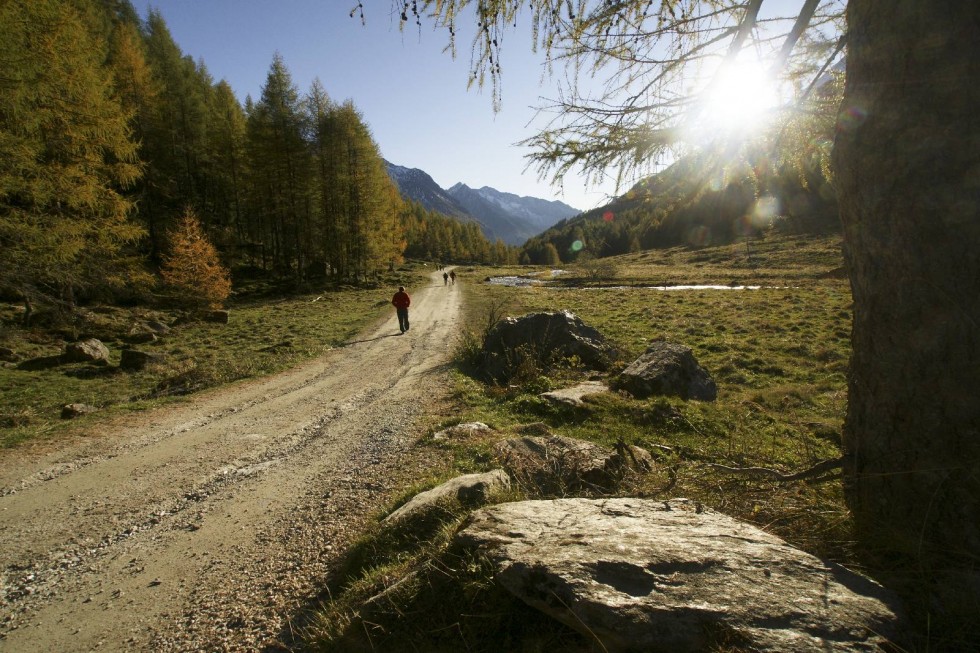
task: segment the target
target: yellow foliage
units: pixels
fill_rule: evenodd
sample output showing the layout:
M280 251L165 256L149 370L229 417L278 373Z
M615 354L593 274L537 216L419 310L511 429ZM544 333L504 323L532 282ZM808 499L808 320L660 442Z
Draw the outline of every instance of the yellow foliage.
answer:
M228 270L221 264L216 250L207 238L194 212L188 208L178 222L174 229L169 232L169 253L165 256L161 273L168 287L177 292L179 301L190 306L220 308L231 292L231 283Z

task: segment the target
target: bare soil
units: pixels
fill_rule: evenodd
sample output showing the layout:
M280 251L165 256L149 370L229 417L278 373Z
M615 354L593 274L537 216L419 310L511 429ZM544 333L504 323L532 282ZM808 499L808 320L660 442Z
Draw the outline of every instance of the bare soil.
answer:
M0 651L144 650L149 651L284 650L293 644L293 633L309 609L316 605L333 569L370 517L400 489L442 464L427 449L414 446L424 427L424 418L444 396L446 365L460 318L461 294L456 287L441 284L441 272L413 296L412 328L401 336L394 314L360 339L286 373L204 394L185 404L128 416L43 451L24 447L0 458Z

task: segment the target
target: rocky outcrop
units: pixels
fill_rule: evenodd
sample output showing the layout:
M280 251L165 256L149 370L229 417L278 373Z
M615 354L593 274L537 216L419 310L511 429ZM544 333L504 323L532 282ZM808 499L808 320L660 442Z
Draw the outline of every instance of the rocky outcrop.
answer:
M697 652L726 641L736 649L768 653L877 651L899 634L896 597L873 581L796 549L775 536L684 499L665 501L633 499L562 499L501 504L475 512L468 525L457 536L457 543L479 549L494 561L497 581L521 600L601 643L603 651Z
M618 390L623 390L638 398L644 398L655 395L679 396L684 399L712 401L717 397L717 386L706 370L699 365L689 347L663 341L654 343L637 359L611 381L611 388Z
M592 369L606 370L615 352L599 331L583 323L581 319L568 311L529 314L518 318L510 317L502 320L492 327L485 339L483 347L484 361L481 372L491 381L506 382L525 358L530 357L542 365L561 358L577 357L583 365Z
M385 523L403 522L427 513L439 505L448 501L454 501L471 506L483 504L495 492L510 488L510 480L505 471L498 469L490 472L464 475L450 480L436 487L415 496L384 519Z
M559 494L572 490L592 490L607 491L615 487L617 483L629 469L650 470L653 464L651 454L640 448L627 445L620 451L615 451L588 441L557 435L541 436L528 436L499 441L494 448L495 456L511 473L518 481L546 493Z

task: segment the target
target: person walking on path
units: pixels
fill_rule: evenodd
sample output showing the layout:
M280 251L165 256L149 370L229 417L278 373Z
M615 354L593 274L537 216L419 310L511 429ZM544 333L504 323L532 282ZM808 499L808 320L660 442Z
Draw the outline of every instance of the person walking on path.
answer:
M456 276L455 271L450 271L450 276L452 283L452 285L455 285L456 281Z
M411 303L410 297L405 290L404 286L400 286L398 290L394 295L391 303L395 306L401 333L405 333L409 328L409 307Z
M444 281L444 285L448 285L448 282L449 274L444 272L443 275Z

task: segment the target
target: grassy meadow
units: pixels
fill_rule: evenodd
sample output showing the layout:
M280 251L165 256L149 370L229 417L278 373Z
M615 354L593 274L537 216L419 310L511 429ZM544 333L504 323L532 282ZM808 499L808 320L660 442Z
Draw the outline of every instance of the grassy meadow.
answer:
M846 372L850 351L851 300L838 237L769 236L748 243L698 249L678 248L619 257L570 267L554 278L549 269L462 267L460 288L467 293L468 327L458 346L454 412L436 427L481 420L498 431L493 436L459 441L425 440L451 460L452 475L488 470L500 465L492 456L493 442L521 433L521 425L543 422L551 432L613 446L618 440L648 448L658 462L653 472L628 476L612 494L663 499L686 496L724 513L752 522L816 555L855 567L850 524L837 471L807 481L785 482L762 476L733 473L722 468L765 468L788 475L841 455L841 428L846 406ZM494 587L487 562L454 549L450 540L467 513L461 506L449 506L426 533L377 528L367 534L351 555L346 576L308 634L312 647L325 650L459 650L593 650L590 642L542 617ZM688 346L719 385L715 402L684 401L678 398L634 399L625 394L609 393L591 398L587 409L556 406L538 397L539 393L598 376L572 362L524 370L505 387L484 384L467 374L466 361L472 358L485 329L500 316L566 308L603 333L620 350L619 370L640 355L651 341L663 339ZM554 284L511 288L480 282L489 276L519 275L556 280ZM756 290L665 290L657 287L683 284L760 285ZM523 485L498 500L554 497L556 492ZM432 478L405 494L404 499L445 479ZM384 601L363 602L389 587ZM410 615L427 614L424 624Z
M42 371L23 371L10 361L0 365L0 448L55 438L71 429L97 428L99 421L120 411L139 410L235 381L276 373L344 344L377 319L389 316L391 289L400 283L410 287L420 284L427 268L413 266L379 283L376 289L348 288L289 295L258 283L239 289L229 304L229 324L190 322L172 327L169 333L152 343L132 345L136 349L165 355L163 361L136 373L121 372L117 366L128 335L134 328L151 320L171 325L180 313L160 308L83 307L71 323L46 323L42 314L39 327L21 329L22 306L0 303L0 346L13 350L20 360L61 354L66 340L95 336L110 349L110 365L100 369L87 364L65 365ZM67 421L60 418L62 406L81 402L99 408L98 412Z

